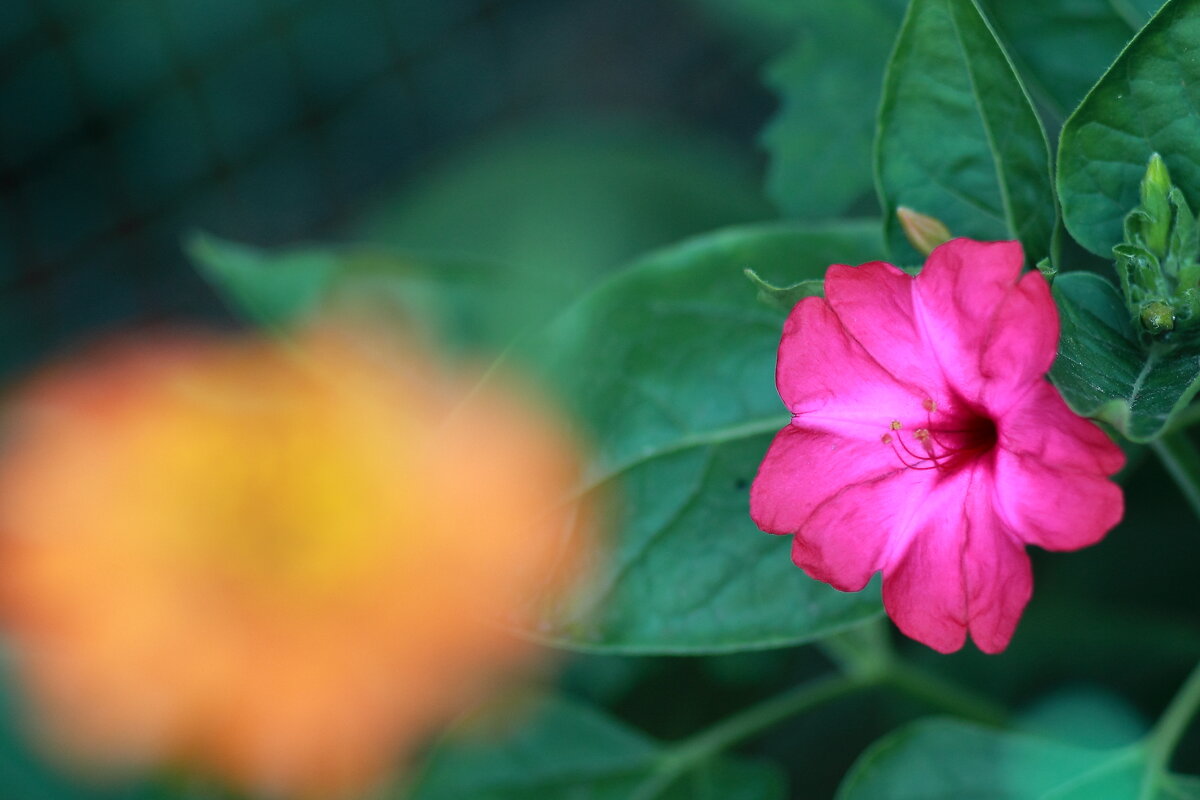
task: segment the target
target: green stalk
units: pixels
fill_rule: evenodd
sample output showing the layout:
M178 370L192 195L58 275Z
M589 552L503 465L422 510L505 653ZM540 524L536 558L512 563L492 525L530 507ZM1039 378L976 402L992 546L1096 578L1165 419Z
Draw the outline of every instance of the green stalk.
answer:
M1146 765L1139 800L1150 800L1156 796L1159 781L1169 766L1170 757L1200 706L1200 663L1189 675L1145 740Z
M875 685L879 682L875 676L850 674L828 676L793 688L750 707L675 745L665 754L654 773L641 783L631 796L631 800L650 800L657 797L683 775L699 764L760 732L792 716Z
M845 674L827 676L791 689L733 715L705 730L674 745L665 752L656 769L631 795L631 800L654 800L684 775L705 761L793 716L857 692L877 688L887 688L909 696L941 711L992 726L1004 726L1009 718L1007 712L991 700L928 672L896 660L891 660L873 670L851 670Z
M1200 453L1188 438L1184 431L1165 434L1150 444L1152 448L1176 483L1195 514L1200 518Z

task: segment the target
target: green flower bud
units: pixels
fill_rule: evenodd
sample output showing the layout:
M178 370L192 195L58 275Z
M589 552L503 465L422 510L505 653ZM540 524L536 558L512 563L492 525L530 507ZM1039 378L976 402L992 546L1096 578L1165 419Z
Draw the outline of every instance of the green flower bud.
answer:
M1172 186L1169 173L1164 160L1155 152L1150 158L1145 175L1140 186L1140 196L1141 206L1144 216L1139 221L1142 235L1148 249L1161 259L1167 254L1172 218L1171 206L1168 199Z
M915 249L923 255L928 256L936 247L952 238L951 233L944 223L934 217L922 214L906 207L902 206L897 208L896 213L906 237Z
M1140 320L1143 327L1147 332L1155 335L1172 331L1175 325L1175 313L1171 306L1161 301L1156 300L1143 303L1140 314Z

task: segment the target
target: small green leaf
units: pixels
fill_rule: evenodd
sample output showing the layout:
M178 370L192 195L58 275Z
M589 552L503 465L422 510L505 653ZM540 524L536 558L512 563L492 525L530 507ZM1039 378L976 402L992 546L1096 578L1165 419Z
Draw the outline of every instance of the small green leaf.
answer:
M1114 285L1094 273L1077 272L1058 275L1052 288L1060 310L1061 332L1058 356L1049 375L1071 408L1081 415L1098 418L1111 424L1133 441L1144 442L1156 438L1180 409L1187 405L1200 387L1200 346L1194 337L1171 341L1157 340L1143 344L1135 330L1123 298Z
M765 304L770 307L785 311L789 311L801 300L807 297L822 296L824 283L822 279L808 279L783 287L774 285L762 278L752 269L747 268L743 271L746 276L758 289L758 298Z
M768 66L765 81L780 96L780 110L763 132L762 140L770 156L767 184L770 195L787 216L815 219L834 217L870 192L872 183L871 152L880 88L880 77L903 14L904 0L861 0L842 3L783 3L778 5L797 9L799 37L791 49Z
M193 237L185 249L203 275L221 291L234 308L255 321L270 327L278 326L311 313L316 309L338 264L336 257L328 252L313 250L296 251L277 258L257 249L201 234Z
M406 800L529 800L627 800L657 767L665 752L661 744L583 705L560 699L544 700L530 718L512 730L487 733L479 730L449 738L436 748L419 781ZM659 796L660 800L783 800L787 785L780 771L769 765L729 759L705 762Z
M1057 183L1066 226L1077 241L1092 252L1107 257L1123 237L1123 219L1139 202L1139 185L1151 154L1160 153L1191 207L1200 206L1200 100L1191 88L1200 78L1200 65L1195 58L1195 43L1200 35L1200 0L1169 0L1131 42L1065 123L1060 142Z
M1143 750L1138 745L1112 750L1090 749L1031 735L984 728L959 721L935 719L917 722L885 736L861 756L843 782L837 800L961 800L966 797L993 800L1129 800L1140 796L1145 769ZM1152 795L1163 800L1167 795Z
M250 322L272 328L285 328L326 312L408 325L417 322L441 334L447 343L473 350L498 351L523 330L547 322L566 300L558 286L546 287L532 274L503 265L443 257L418 256L379 247L304 247L277 251L261 250L207 236L193 240L188 251L198 268L235 311Z
M919 260L895 216L900 205L942 220L954 235L983 239L1019 239L1031 264L1047 255L1057 217L1051 182L1048 143L1029 99L1003 49L972 0L912 0L885 76L875 153L878 188L884 207L885 239L893 255L902 262Z

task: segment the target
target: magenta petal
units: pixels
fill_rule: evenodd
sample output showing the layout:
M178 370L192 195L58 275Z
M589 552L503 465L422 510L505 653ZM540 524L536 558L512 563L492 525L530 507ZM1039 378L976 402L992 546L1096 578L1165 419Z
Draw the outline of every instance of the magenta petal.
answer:
M1040 275L1032 274L1022 279L1023 254L1018 242L979 242L958 238L935 249L916 282L917 305L925 333L937 355L941 368L963 394L973 401L982 401L986 382L999 378L1009 387L1019 387L1045 372L1053 358L1057 339L1057 311Z
M1023 545L1007 532L990 511L981 510L972 516L965 556L963 560L970 634L979 649L988 654L1000 653L1008 646L1024 609L1032 594L1033 584L1031 566Z
M793 539L792 560L812 577L827 583L842 591L860 591L874 574L884 567L886 557L896 535L903 530L933 483L924 472L900 468L868 480L846 485L814 510Z
M1059 331L1057 310L1048 284L1039 272L1031 272L1024 275L994 311L985 344L979 358L979 375L985 381L994 385L981 393L993 412L1002 413L1009 403L1003 394L1014 400L1034 381L1040 382L1053 363L1056 356Z
M830 306L822 298L806 298L795 307L786 321L779 350L776 373L777 386L784 403L793 414L804 418L809 427L821 427L877 441L893 418L917 426L924 418L921 401L928 394L898 382L874 360L844 328Z
M923 516L915 518L905 546L884 570L883 600L887 611L903 633L941 652L950 653L962 647L969 629L979 648L991 654L1005 649L1032 591L1032 577L1027 556L993 511L987 491L990 475L983 465L945 477L921 503Z
M1077 415L1069 409L1056 388L1044 379L1038 379L1023 396L1019 404L1014 405L997 423L1000 447L1012 452L1032 455L1052 467L1108 475L1115 473L1124 466L1125 458L1120 448L1094 423Z
M932 391L945 383L931 346L924 339L914 312L913 299L914 278L893 266L882 262L872 262L856 267L835 264L828 269L825 280L827 301L848 333L879 363L883 365L898 381L923 386L925 396L934 396Z
M750 491L750 513L756 524L764 531L779 534L795 534L818 506L847 487L860 483L873 481L902 469L892 452L878 440L855 440L836 434L801 427L793 424L784 428L776 435L760 467Z
M995 483L993 490L998 511L1024 541L1051 550L1074 550L1098 542L1123 516L1123 496L1120 488L1106 477L1123 466L1124 454L1095 424L1070 412L1057 391L1042 380L1003 421L994 462Z
M963 586L962 563L963 541L956 529L960 520L956 517L940 525L927 518L911 539L899 558L884 569L883 600L887 613L904 634L942 653L954 652L964 646L967 630L967 614Z

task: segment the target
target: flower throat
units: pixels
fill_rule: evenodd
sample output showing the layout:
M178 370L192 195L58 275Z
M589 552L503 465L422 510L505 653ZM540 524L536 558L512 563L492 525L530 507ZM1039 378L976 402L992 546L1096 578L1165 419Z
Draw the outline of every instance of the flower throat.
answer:
M892 419L888 431L881 436L881 442L890 447L905 468L917 470L935 470L950 473L991 450L997 440L997 430L994 422L988 416L972 411L957 415L937 414L937 403L927 398L922 405L926 412L926 424L913 430L905 442L905 428L899 419Z

